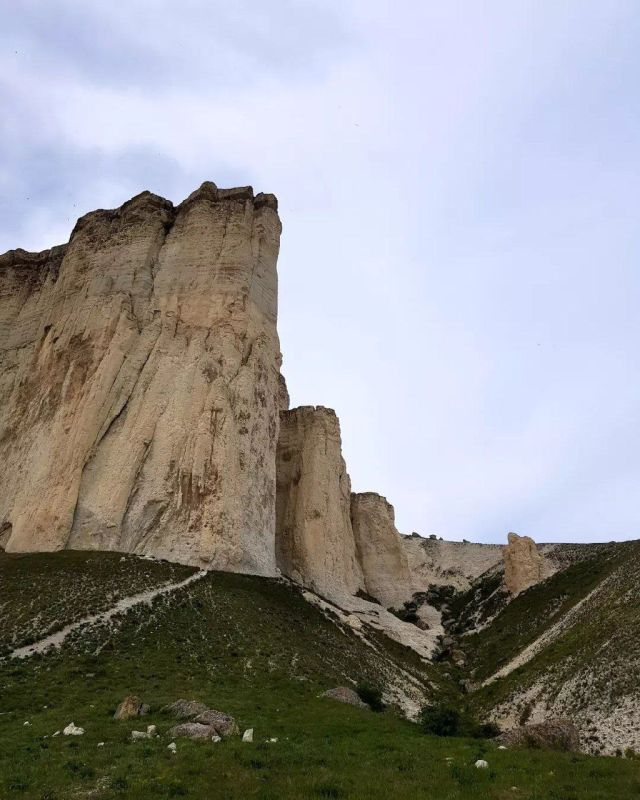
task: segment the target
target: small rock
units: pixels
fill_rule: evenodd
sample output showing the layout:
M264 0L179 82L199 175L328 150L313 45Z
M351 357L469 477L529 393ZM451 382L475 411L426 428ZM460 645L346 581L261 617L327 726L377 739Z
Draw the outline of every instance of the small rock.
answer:
M507 750L508 748L504 745L499 745L498 748L498 750Z
M31 724L29 721L25 721L23 724L23 726L30 726Z
M147 726L147 735L151 737L156 735L157 733L157 726L155 725L151 725Z
M242 741L250 743L253 742L253 735L254 731L252 727L251 729L246 729L242 737Z
M64 728L62 733L66 736L71 735L77 736L86 734L83 728L75 726L75 725L72 721L68 726Z
M275 738L270 738L269 741L271 743L277 743L278 739L277 737L273 737Z
M217 735L212 736L212 742L216 743L222 741L222 739L219 735L215 734Z
M365 704L354 690L348 687L338 687L325 691L321 696L336 700L343 703L365 708L367 707Z
M177 746L175 742L171 742L167 747L168 750L173 753L176 753L177 749Z
M139 740L146 739L150 738L149 734L145 732L134 730L132 731L131 732L131 739L134 740Z
M58 730L52 734L52 738L60 735L61 732L62 731Z
M234 718L222 712L213 709L209 709L195 717L194 722L210 726L214 728L217 734L224 736L239 735L239 728Z
M97 742L97 747L104 747L105 743L106 742L99 742L98 744Z
M210 726L188 721L187 723L182 723L172 728L168 732L169 738L187 738L195 740L202 739L211 739L213 735L216 735L216 731Z
M114 719L121 720L125 720L139 716L149 712L149 708L137 696L129 695L120 703L114 715Z
M482 759L480 759L475 762L475 767L479 769L485 769L489 767L488 762Z
M164 713L168 713L178 719L187 719L203 713L209 710L205 704L198 701L192 700L180 699L160 709Z

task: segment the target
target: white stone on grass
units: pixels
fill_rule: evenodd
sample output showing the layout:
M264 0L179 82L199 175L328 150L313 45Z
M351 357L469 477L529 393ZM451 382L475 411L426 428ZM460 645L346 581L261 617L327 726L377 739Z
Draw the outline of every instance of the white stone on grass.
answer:
M85 734L85 730L81 727L76 726L72 721L68 726L63 729L63 735L68 736L68 735L79 736Z
M485 769L489 767L489 766L488 762L482 759L480 759L475 762L475 767L479 769Z
M177 747L177 746L175 742L171 742L168 746L167 749L171 751L172 753L176 753Z
M250 743L253 742L253 734L254 732L252 727L251 729L246 729L242 737L242 741Z

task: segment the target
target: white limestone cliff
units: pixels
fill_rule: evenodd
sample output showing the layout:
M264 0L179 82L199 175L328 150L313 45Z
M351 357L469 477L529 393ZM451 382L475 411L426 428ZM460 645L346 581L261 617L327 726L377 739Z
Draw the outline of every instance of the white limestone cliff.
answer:
M79 220L67 245L37 254L13 250L0 258L0 530L6 551L58 550L64 548L123 550L223 569L275 574L275 451L278 434L279 346L276 328L277 294L276 262L281 228L275 198L246 188L222 190L207 182L179 206L145 191L114 211L94 211Z
M400 608L412 597L411 580L406 554L402 545L402 540L395 526L395 516L393 506L381 495L371 492L365 493L352 493L351 498L351 519L357 554L362 569L366 593L378 600L386 608Z
M499 545L452 541L447 541L437 538L425 538L416 534L409 536L402 536L402 544L407 557L414 592L424 591L428 586L443 586L450 585L459 590L467 590L474 580L484 573L501 566L503 546Z
M334 411L328 408L306 406L282 412L280 416L280 434L277 451L276 553L278 566L284 575L308 587L317 594L330 598L351 595L364 588L363 575L357 556L350 515L350 481L342 455L339 421Z

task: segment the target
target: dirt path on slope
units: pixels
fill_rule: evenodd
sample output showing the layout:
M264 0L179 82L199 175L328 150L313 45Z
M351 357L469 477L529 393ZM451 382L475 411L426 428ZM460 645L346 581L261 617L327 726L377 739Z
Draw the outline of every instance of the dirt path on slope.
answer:
M110 609L84 618L67 626L35 643L15 649L7 658L26 658L35 654L44 652L51 647L59 648L67 637L76 630L82 627L104 622L119 614L124 612L136 605L143 604L150 604L158 596L176 591L204 577L209 573L205 570L196 572L180 582L169 584L164 584L155 588L120 600Z

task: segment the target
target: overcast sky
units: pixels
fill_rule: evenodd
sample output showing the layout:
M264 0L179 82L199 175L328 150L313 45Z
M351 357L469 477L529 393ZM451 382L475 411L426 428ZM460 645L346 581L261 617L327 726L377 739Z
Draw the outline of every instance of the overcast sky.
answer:
M378 491L394 503L399 530L501 543L510 529L546 542L640 537L640 20L638 0L423 0L304 1L132 0L0 0L0 252L19 246L36 251L66 241L77 216L98 207L114 207L145 188L179 202L206 178L222 186L247 185L277 194L284 227L280 263L280 333L292 403L333 406L341 419L344 450L354 489Z

